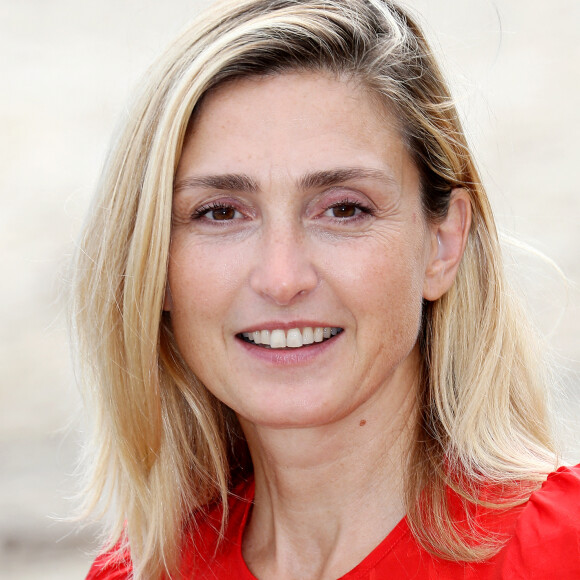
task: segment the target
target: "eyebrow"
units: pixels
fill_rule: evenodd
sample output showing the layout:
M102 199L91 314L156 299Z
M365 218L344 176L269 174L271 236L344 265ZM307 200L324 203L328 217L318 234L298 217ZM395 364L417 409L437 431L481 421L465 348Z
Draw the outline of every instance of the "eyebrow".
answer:
M259 190L259 187L255 181L247 175L241 174L222 174L218 175L194 176L185 178L175 183L174 188L174 194L184 189L195 188L214 189L228 191L234 191L255 192Z
M379 169L355 167L345 167L318 171L307 174L298 180L298 187L302 190L322 188L357 179L372 179L386 182L396 185L395 179L387 172ZM228 173L224 174L185 177L174 184L174 193L187 189L194 188L213 189L225 191L238 191L254 193L260 191L258 183L246 174L239 174Z
M347 167L328 170L319 171L308 174L301 178L299 182L299 187L304 190L326 187L357 179L372 179L394 183L396 182L391 175L385 171L371 168Z

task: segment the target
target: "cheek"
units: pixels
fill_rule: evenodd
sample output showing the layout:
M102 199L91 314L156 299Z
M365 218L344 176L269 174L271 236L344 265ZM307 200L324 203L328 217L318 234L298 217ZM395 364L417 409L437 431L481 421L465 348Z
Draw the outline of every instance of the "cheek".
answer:
M407 263L398 260L394 263L390 261L385 263L383 268L374 275L374 289L371 295L373 296L376 322L382 325L391 344L401 339L406 335L415 340L421 315L422 303L422 287L421 278L416 275L416 269Z
M194 310L202 312L214 302L218 302L225 297L234 286L239 275L239 267L240 261L234 248L221 248L214 244L199 243L193 235L191 240L178 238L171 243L168 279L175 307L179 310L179 306L189 306L192 301L199 307Z
M416 294L421 295L427 262L424 237L418 233L414 235L402 235L379 236L349 245L344 245L338 250L334 248L328 250L329 259L325 262L325 272L363 299L370 295L385 296L385 300L390 300L395 296L412 298Z
M392 350L394 344L401 344L404 351L414 345L420 325L422 306L422 295L425 265L425 255L421 237L400 239L391 238L388 243L372 243L366 249L354 248L343 253L341 269L334 268L341 274L335 276L336 286L350 304L358 325L364 324L365 329L371 328L371 332L365 332L365 337L374 345L373 352L386 348Z
M235 301L236 284L240 276L236 263L236 254L229 251L215 251L205 245L192 243L181 243L176 239L171 248L168 277L172 300L171 320L177 343L185 359L190 363L191 353L207 353L208 349L215 351L218 346L217 339L222 333L229 309Z

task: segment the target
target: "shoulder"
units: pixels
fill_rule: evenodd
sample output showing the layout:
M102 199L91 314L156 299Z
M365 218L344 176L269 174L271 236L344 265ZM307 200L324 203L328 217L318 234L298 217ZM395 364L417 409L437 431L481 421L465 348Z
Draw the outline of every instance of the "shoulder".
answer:
M181 571L184 578L195 578L199 580L222 578L235 578L239 580L246 578L252 578L243 560L241 548L243 532L254 498L254 484L253 480L236 487L229 495L227 525L222 535L221 526L223 510L220 505L203 517L195 520L190 528L186 532L183 548Z
M562 467L548 476L541 488L532 494L520 513L516 523L513 536L503 549L501 555L501 578L520 579L529 578L541 580L553 578L560 580L576 579L580 578L580 465L575 467Z
M100 554L93 563L85 580L125 580L132 578L132 565L130 555L128 550L120 552L115 547L113 550Z
M228 518L225 533L221 535L221 526L223 507L218 503L200 512L186 525L181 552L181 577L197 577L195 578L215 577L212 571L213 567L222 568L240 567L241 557L241 535L249 509L253 501L254 487L253 480L238 485L231 491L228 506ZM120 550L118 545L111 550L102 553L95 559L85 580L131 580L133 567L129 549Z

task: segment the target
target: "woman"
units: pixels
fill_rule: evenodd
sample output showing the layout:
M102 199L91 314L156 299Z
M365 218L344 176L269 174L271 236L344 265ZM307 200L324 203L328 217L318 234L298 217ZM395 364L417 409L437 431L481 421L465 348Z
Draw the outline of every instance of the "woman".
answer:
M88 507L113 506L107 549L94 563L89 578L419 578L575 578L580 574L579 525L580 471L559 468L545 405L546 380L526 322L505 284L493 218L447 88L419 28L398 5L385 0L238 0L217 6L190 27L152 68L110 155L77 256L74 313L78 345L93 385L89 404L96 408Z

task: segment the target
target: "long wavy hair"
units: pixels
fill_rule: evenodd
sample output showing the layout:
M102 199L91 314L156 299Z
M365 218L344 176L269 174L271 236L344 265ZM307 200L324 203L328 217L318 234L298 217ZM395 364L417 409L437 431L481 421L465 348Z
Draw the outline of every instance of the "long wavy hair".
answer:
M529 325L504 279L501 253L492 213L446 83L420 28L409 14L391 0L234 0L216 5L188 27L149 70L114 139L75 257L71 307L73 335L93 429L87 447L86 510L113 514L106 532L110 544L130 545L135 577L153 579L178 571L182 529L205 504L226 500L235 478L251 472L251 459L234 413L213 397L183 361L173 337L170 317L163 312L171 229L173 181L189 120L206 92L220 84L239 77L279 74L297 70L317 71L355 78L399 117L403 139L421 175L423 208L429 221L445 217L453 187L463 187L470 195L473 217L466 250L453 287L438 301L425 303L419 340L423 362L417 430L407 481L407 511L411 529L424 547L444 558L473 561L488 557L499 547L497 539L467 525L459 530L449 512L446 490L451 486L464 498L468 520L470 505L482 503L481 485L502 488L502 496L485 504L499 507L524 501L557 463L545 406L546 376Z

